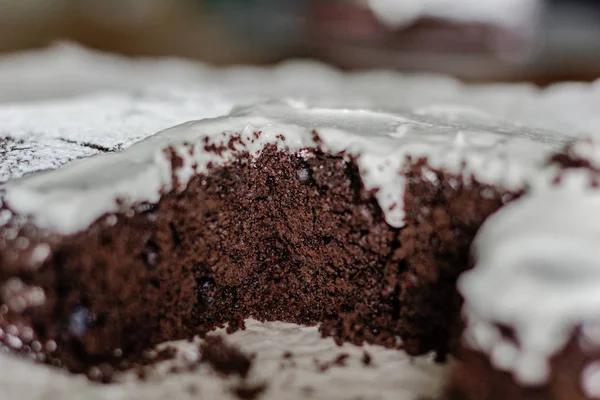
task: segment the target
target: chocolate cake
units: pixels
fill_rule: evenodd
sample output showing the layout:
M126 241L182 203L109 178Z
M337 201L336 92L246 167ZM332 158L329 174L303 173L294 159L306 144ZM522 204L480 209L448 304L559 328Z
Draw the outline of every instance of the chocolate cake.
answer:
M405 93L412 93L417 107L359 107L351 95L370 81L370 97L379 94L390 76L341 76L314 68L344 88L346 107L307 100L259 102L232 110L227 116L187 123L136 142L151 133L145 131L121 144L102 137L96 140L65 134L43 137L13 131L0 142L1 209L0 214L0 341L14 352L107 382L113 369L141 358L147 349L165 341L188 338L225 325L230 332L243 329L249 318L319 326L321 334L340 343L376 344L415 355L432 353L439 362L458 357L446 394L454 399L537 398L594 398L597 353L594 325L595 230L593 222L598 165L596 142L577 139L575 129L558 134L538 127L554 124L559 131L561 118L546 120L531 129L461 107L463 87L440 84L453 106L420 98L426 91L412 80L405 81ZM509 94L521 90L522 121L535 118L532 103L546 113L555 100L552 90L542 93L516 86ZM505 96L499 88L485 88L498 100ZM477 99L479 88L473 87L467 97Z

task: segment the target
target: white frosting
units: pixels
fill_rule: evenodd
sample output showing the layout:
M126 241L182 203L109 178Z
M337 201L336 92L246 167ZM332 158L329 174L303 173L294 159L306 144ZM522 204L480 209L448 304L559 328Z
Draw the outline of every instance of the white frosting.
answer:
M530 85L503 84L485 85L464 85L451 78L431 75L406 75L388 71L375 71L344 73L320 63L301 61L290 61L272 68L235 67L231 68L212 68L203 64L169 59L131 59L94 52L74 46L64 44L47 49L0 58L0 107L7 115L1 115L0 135L10 135L12 129L26 127L37 133L66 132L75 137L96 130L95 140L115 130L131 137L139 137L136 126L127 124L136 115L143 131L164 116L168 116L172 124L186 122L181 118L196 119L227 114L235 104L249 104L292 96L323 107L354 108L385 108L394 111L450 107L456 110L477 110L495 119L525 124L530 127L577 133L591 133L599 131L600 119L596 106L600 98L600 81L592 84L574 83L555 85L542 90ZM110 131L101 124L102 109L110 109ZM473 118L454 112L453 119L463 119L464 123L473 123ZM123 126L118 125L117 111L122 113ZM44 117L38 124L35 117L40 114ZM157 123L154 132L165 128ZM86 118L94 120L94 124L86 123ZM180 114L177 101L185 112ZM35 98L35 103L22 103ZM70 100L57 101L67 96ZM4 127L7 119L11 126ZM71 122L64 114L74 118ZM40 98L52 101L39 102Z
M33 172L46 169L54 169L72 160L100 153L102 149L113 151L124 148L160 130L165 129L189 120L217 116L229 112L233 103L224 99L216 93L212 94L163 88L149 87L132 92L128 91L97 93L72 99L49 100L24 103L0 104L0 138L7 135L11 140L6 147L6 154L2 154L2 146L0 146L0 183Z
M565 138L549 133L543 134L525 129L506 131L504 126L493 121L465 124L453 120L447 121L437 118L439 107L428 118L421 109L414 113L394 113L357 109L335 109L309 106L296 100L238 108L229 116L188 123L155 135L121 152L101 155L74 163L64 168L11 182L7 185L5 198L10 207L19 213L32 216L37 225L66 234L86 229L93 221L104 214L121 210L117 198L126 206L141 202L157 203L162 192L173 190L170 163L163 150L172 145L184 159L184 165L177 173L182 190L194 174L206 172L208 163L225 163L236 155L229 151L220 156L203 150L205 136L218 143L227 143L229 136L224 134L240 133L246 149L252 154L259 154L266 143L273 143L292 151L315 146L311 133L316 129L323 141L323 148L334 153L342 152L357 156L362 178L367 189L378 189L376 196L389 224L400 228L404 223L403 193L404 179L400 173L409 157L427 157L432 168L441 168L463 175L467 181L473 176L481 182L499 185L508 189L519 190L531 177L553 146L542 142L560 143ZM194 146L193 155L183 144L187 142ZM258 140L254 132L263 132ZM284 134L285 140L277 139Z
M589 171L566 171L559 186L550 184L554 171L550 170L548 179L539 181L527 195L505 207L485 222L478 234L473 246L476 262L475 268L461 277L458 286L466 301L464 310L468 320L467 337L471 338L473 346L491 354L501 351L511 359L503 363L502 368L511 371L520 382L533 385L541 384L548 378L550 358L565 346L577 326L586 321L597 321L600 316L600 261L598 250L600 239L600 222L598 218L600 207L600 191L590 187L591 177ZM519 347L516 355L512 350L510 357L506 354L507 339L502 338L495 323L513 328Z
M542 4L540 0L406 0L366 0L369 6L377 17L384 23L393 28L405 26L421 18L435 18L463 22L474 22L489 23L510 28L521 27L526 23L533 23Z
M316 327L306 327L278 322L261 323L251 320L246 320L247 329L225 337L226 342L235 345L248 354L256 354L248 381L253 384L266 381L268 385L266 392L260 396L260 400L302 400L308 398L318 400L343 400L358 398L389 400L412 400L437 397L441 391L448 367L434 363L426 357L412 358L401 351L366 345L362 347L346 344L342 347L337 346L331 338L322 339ZM85 377L73 375L8 354L0 354L0 388L3 400L60 400L74 398L97 400L161 400L169 398L180 400L207 399L240 400L230 390L240 382L234 377L228 379L217 376L208 365L203 365L195 371L167 372L172 365L182 365L181 359L193 360L197 357L196 344L178 342L174 344L179 350L178 360L165 362L149 372L147 381L139 381L133 373L116 376L120 383L109 385L92 384ZM345 366L335 366L324 372L319 372L314 360L324 363L334 361L337 356L344 353L349 355ZM372 356L372 366L365 366L360 362L365 350ZM283 359L283 354L290 350L293 355L292 359ZM193 385L195 392L189 390Z

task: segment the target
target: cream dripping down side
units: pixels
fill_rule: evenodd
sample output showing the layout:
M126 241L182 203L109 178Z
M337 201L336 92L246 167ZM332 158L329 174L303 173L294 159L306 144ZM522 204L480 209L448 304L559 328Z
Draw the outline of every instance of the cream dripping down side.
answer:
M457 110L452 110L452 118L444 118L439 109L400 113L394 113L372 109L357 109L314 107L303 102L290 100L266 103L234 109L228 116L187 123L154 135L120 152L100 155L74 162L63 168L8 182L4 199L14 211L31 217L37 226L68 235L83 230L104 214L116 212L140 202L156 203L164 192L183 189L195 174L206 172L209 163L224 164L230 161L242 150L258 156L267 143L276 144L279 148L294 152L317 146L313 139L315 130L322 140L321 148L332 153L342 153L356 157L364 184L369 189L378 189L376 196L389 224L401 228L404 223L403 190L405 183L401 173L407 163L407 157L426 157L430 166L435 169L443 169L460 175L467 181L472 178L510 190L519 190L534 177L545 159L567 137L549 132L505 125L493 120L470 117L475 123L465 123L464 118L456 119ZM218 144L227 144L233 134L242 136L235 150L229 150L220 155L204 150L205 140ZM171 163L166 150L170 146L184 159L184 164L176 173L180 187L175 188L172 179Z
M465 299L464 314L468 322L464 339L467 345L490 355L493 365L500 370L512 373L516 380L525 385L542 385L549 378L551 358L563 349L578 328L582 328L582 339L597 347L600 343L600 247L600 190L591 186L595 172L584 169L560 171L550 167L531 187L527 194L503 208L484 223L472 245L476 263L474 269L462 275L457 286ZM589 141L582 141L573 146L573 151L580 156L588 158L593 166L600 160L598 148ZM595 388L590 397L600 397L600 388L588 381L592 375L589 370L598 367L591 364L582 377L582 388ZM514 340L501 336L498 324L514 329ZM562 176L559 184L553 182L558 172Z

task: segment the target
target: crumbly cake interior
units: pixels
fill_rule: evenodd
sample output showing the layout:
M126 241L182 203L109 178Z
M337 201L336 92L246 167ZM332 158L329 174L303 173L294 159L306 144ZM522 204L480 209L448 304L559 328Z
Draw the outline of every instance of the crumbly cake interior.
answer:
M372 191L364 190L356 163L350 159L313 150L290 153L268 144L257 159L244 153L227 165L210 167L208 173L193 177L184 191L167 193L157 205L140 204L135 212L104 216L85 232L59 238L44 237L44 241L52 243L51 257L36 271L22 267L24 260L44 235L25 223L16 235L9 235L11 223L0 229L4 249L14 248L12 241L25 237L33 245L17 254L0 251L4 258L0 279L6 289L6 282L20 282L19 290L3 292L3 302L9 304L16 299L32 300L25 294L41 287L46 297L42 305L5 310L0 326L6 331L10 325L14 331L3 340L22 340L22 350L75 372L86 372L91 365L126 366L147 348L161 342L189 337L227 323L231 330L242 328L245 317L309 324L321 323L322 334L358 344L366 342L403 349L413 356L435 350L439 361L454 350L460 331L460 299L455 290L456 277L468 267L468 248L481 222L514 195L474 182L466 183L446 173L429 170L425 160L411 161L405 196L408 226L399 230L387 224ZM174 171L182 163L173 151Z

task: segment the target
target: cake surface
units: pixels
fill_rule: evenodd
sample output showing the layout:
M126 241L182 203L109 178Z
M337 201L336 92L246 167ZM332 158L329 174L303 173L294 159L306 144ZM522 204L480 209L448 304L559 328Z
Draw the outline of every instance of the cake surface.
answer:
M375 343L417 354L434 351L441 360L455 346L459 302L453 282L468 266L468 248L480 225L492 213L537 182L546 161L572 139L593 129L589 110L578 109L568 117L558 111L566 101L588 101L596 95L593 87L556 87L543 92L527 87L468 87L440 78L408 78L387 74L342 75L320 66L290 64L275 70L202 71L207 87L214 89L207 106L194 103L207 98L192 90L158 89L89 96L54 103L1 107L0 118L13 126L2 142L3 178L3 302L7 306L5 344L14 349L24 345L79 372L86 372L94 358L101 363L123 336L110 312L100 309L94 295L110 310L121 306L121 318L150 336L138 336L143 346L196 333L192 327L208 329L228 321L231 328L242 326L247 317L314 324L321 321L321 333L342 341ZM61 118L56 127L30 116L54 118L57 109L69 114L88 109L100 117L84 129ZM102 263L116 276L127 272L137 283L124 292L120 281L91 273ZM169 312L150 318L135 314L135 308L152 310L159 300L170 302ZM132 144L162 128L191 118L187 113L216 118L185 124ZM14 180L27 172L56 167L73 159L106 152L56 170ZM280 82L263 87L264 93L248 93L258 80L272 82L274 74ZM294 92L297 76L314 75L315 81ZM30 308L58 310L59 320L26 310ZM195 223L188 204L199 204L202 215ZM279 290L273 283L283 281L285 290L276 297L266 293ZM32 335L44 338L39 351L33 349ZM183 282L187 273L194 277L191 287ZM65 143L66 152L47 151ZM93 339L71 340L86 337L88 331L99 334ZM309 266L313 263L332 266L322 270ZM237 304L240 310L228 312L228 305ZM125 296L104 297L116 290ZM138 288L144 295L131 302ZM77 251L87 247L90 257ZM219 305L206 315L211 303ZM269 97L289 98L266 102ZM92 297L82 302L82 292ZM143 350L122 348L125 353ZM265 262L262 273L255 267Z

